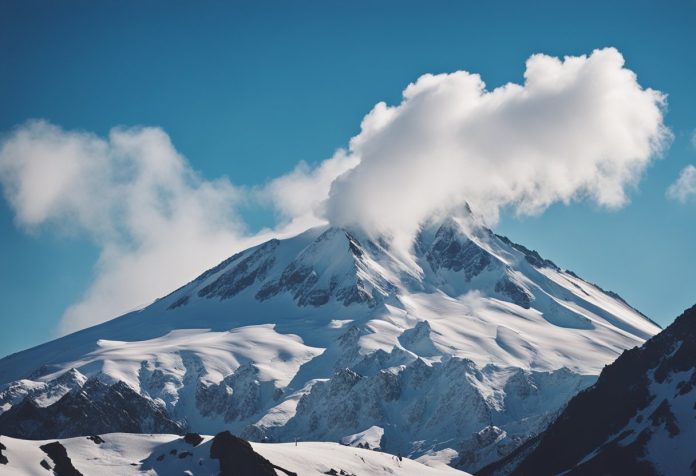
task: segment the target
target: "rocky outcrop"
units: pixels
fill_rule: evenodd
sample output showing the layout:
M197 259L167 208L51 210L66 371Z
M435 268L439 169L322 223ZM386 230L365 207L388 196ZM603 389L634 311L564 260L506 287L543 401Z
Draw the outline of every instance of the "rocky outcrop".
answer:
M696 457L688 448L693 446L696 387L696 305L676 319L674 323L640 347L625 351L615 362L604 369L595 385L573 398L566 408L541 436L534 450L518 464L512 474L519 475L548 475L562 473L571 475L592 474L692 474L696 467Z
M233 297L259 280L263 280L270 269L273 265L275 258L272 252L278 245L278 240L272 240L260 246L247 257L240 260L229 269L225 271L209 284L206 285L198 291L198 297L217 297L221 299L225 299Z
M55 476L82 476L82 473L75 468L64 446L59 442L54 442L40 446L41 450L49 456L49 458L53 461L54 465L52 469Z
M115 432L152 433L181 433L183 429L181 425L171 420L167 414L151 400L142 396L121 381L108 386L95 378L89 380L80 388L72 390L54 403L45 407L38 406L32 399L26 398L0 416L0 433L9 436L28 439L38 439L61 438L84 435Z
M256 294L257 300L264 301L283 293L290 293L298 306L321 306L327 303L333 298L346 306L356 303L364 303L374 307L381 297L395 291L394 286L381 277L370 272L365 263L366 253L357 239L344 229L332 228L322 234L287 265L277 279L267 281Z
M9 383L0 393L0 414L26 399L32 400L37 406L44 407L49 405L57 401L71 390L82 387L88 378L75 369L70 369L58 377L48 382L43 382L24 379Z
M508 276L506 276L497 282L494 289L496 293L499 293L509 299L516 304L526 309L530 308L533 297L526 289Z
M222 415L227 422L243 420L257 413L265 402L276 400L283 393L270 382L261 382L258 377L258 369L250 364L243 364L232 374L227 376L218 384L200 385L196 393L196 404L202 415Z
M220 476L239 476L243 475L266 476L277 476L276 469L290 476L296 476L298 474L275 465L254 451L249 442L234 436L228 430L217 434L213 439L210 449L210 457L214 459L218 459L220 463Z
M467 359L451 358L446 363L431 365L419 359L407 365L378 372L368 377L350 369L340 369L328 380L316 382L298 402L295 415L281 428L256 427L256 431L244 433L274 440L286 440L295 436L305 439L342 440L377 425L384 430L381 448L387 452L418 455L428 450L423 443L437 441L439 435L448 435L450 445L458 449L459 457L452 463L468 470L475 470L510 453L536 433L541 432L572 395L593 382L593 378L580 376L566 369L553 372L532 372L519 369L488 366L480 368Z
M463 234L458 227L452 220L447 220L437 231L433 242L425 256L428 262L434 271L444 269L462 273L468 281L479 274L493 262L491 255Z

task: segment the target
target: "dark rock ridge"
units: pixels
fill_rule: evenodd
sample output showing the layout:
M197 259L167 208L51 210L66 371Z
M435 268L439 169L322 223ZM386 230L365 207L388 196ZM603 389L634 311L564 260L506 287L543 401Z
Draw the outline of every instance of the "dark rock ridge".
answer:
M194 433L188 432L183 438L185 442L195 447L199 445L203 440L203 439L200 434L196 433Z
M197 291L197 297L228 299L255 285L259 286L254 294L257 300L264 301L284 293L290 293L298 306L322 306L334 298L346 306L356 303L364 303L372 307L378 304L382 295L395 292L396 288L380 276L375 276L375 283L358 276L369 274L365 261L366 253L358 239L348 231L340 228L328 228L311 245L304 249L286 266L271 273L277 263L274 253L280 242L274 239L245 252L239 253L217 265L177 291L192 285L201 285L208 280L213 279ZM315 267L317 257L323 253L335 256L339 260L348 260L343 269L332 275L326 270ZM172 310L189 304L192 294L183 294L169 303L168 309ZM375 250L380 248L370 241L367 246ZM338 242L339 248L330 248Z
M433 270L446 269L456 272L462 272L468 281L479 274L491 264L492 256L460 232L461 231L451 223L447 222L440 227L436 233L434 241L426 254L426 258Z
M531 250L520 244L512 242L511 240L504 236L500 235L495 235L501 240L524 254L525 260L533 266L540 268L548 267L559 271L560 269L553 261L542 258L536 250Z
M72 390L56 402L46 407L40 407L32 400L27 398L4 413L0 415L0 434L18 438L31 439L65 438L84 435L114 432L143 433L183 433L183 428L179 424L171 420L165 412L150 399L140 395L123 382L107 385L95 378L91 378L82 387Z
M378 303L380 291L395 291L393 285L380 277L373 283L361 277L359 271L369 273L365 264L365 252L357 238L348 231L338 228L330 228L319 236L316 240L299 254L282 272L279 278L265 282L256 295L257 300L263 301L282 293L290 293L298 306L320 306L326 304L332 297L347 306L354 303L366 303L372 306ZM324 255L336 255L336 251L340 253L335 257L340 265L333 275L330 270L320 269L316 267L317 257ZM343 250L332 250L336 244Z
M629 474L636 475L675 474L693 474L696 469L696 453L683 450L689 446L693 447L693 441L685 441L696 422L696 305L686 311L662 332L646 342L643 346L626 351L612 364L604 368L596 384L574 397L562 413L543 433L527 456L523 458L511 474L515 475L588 474ZM491 469L480 474L505 474Z
M494 290L499 293L511 299L516 304L526 309L529 309L533 298L528 291L527 291L508 277L500 280L496 283Z
M286 293L291 295L298 306L322 307L333 299L347 306L357 303L374 307L381 303L385 297L397 294L397 286L371 270L367 262L371 254L376 257L388 251L390 245L382 240L377 243L364 237L362 244L357 234L342 228L329 228L319 235L310 245L303 249L286 265L279 267L275 253L281 242L274 239L249 250L235 254L177 291L187 288L199 288L195 292L184 293L170 300L168 309L172 310L188 305L194 295L205 298L229 299L252 287L256 300L264 301ZM487 270L505 266L499 259L467 235L453 219L446 219L429 234L423 231L419 234L414 245L416 252L434 272L448 271L462 275L467 283ZM542 258L536 250L531 250L485 228L481 228L476 232L483 241L498 240L522 253L526 262L537 268L550 268L560 270L552 261ZM521 286L510 279L501 279L495 286L495 293L525 308L530 308L532 296ZM328 257L338 262L345 261L338 271L323 268Z
M59 442L54 442L40 446L41 450L47 454L54 464L53 472L55 476L82 476L82 473L75 468L64 446Z
M98 435L92 435L87 437L87 439L91 441L97 445L103 444L105 441Z
M219 276L211 283L202 288L197 294L201 297L218 297L222 299L233 297L259 280L263 280L270 269L273 265L275 258L272 252L278 245L279 241L274 239L265 243L260 246L247 257L241 260L233 267ZM203 281L205 274L197 279Z
M217 434L213 439L210 449L210 457L214 459L218 459L220 463L220 476L277 476L276 470L282 471L289 476L297 476L297 474L288 470L284 469L273 464L262 456L254 451L249 442L233 435L228 430Z

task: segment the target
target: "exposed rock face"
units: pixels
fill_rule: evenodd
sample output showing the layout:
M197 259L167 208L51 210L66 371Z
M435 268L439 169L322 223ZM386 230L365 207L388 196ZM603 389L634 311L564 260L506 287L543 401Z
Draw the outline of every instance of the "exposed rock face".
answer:
M182 426L168 418L166 413L149 399L140 395L121 381L109 386L96 379L90 379L80 388L72 390L56 402L46 407L40 407L32 399L26 399L0 416L0 433L13 437L31 439L62 438L95 433L123 432L182 433Z
M203 439L200 434L196 433L194 433L188 432L183 438L185 442L195 447L199 445L203 440Z
M82 476L82 473L75 468L64 446L58 442L48 443L40 447L49 457L54 462L53 473L57 476Z
M268 400L268 394L273 394L276 389L271 382L261 382L258 377L258 370L252 364L246 364L239 367L236 372L226 377L219 384L203 385L199 387L196 396L197 404L203 415L223 415L226 421L232 421L243 420L258 412L264 400Z
M290 293L299 306L321 306L327 303L332 297L346 306L356 303L366 303L373 306L378 302L379 297L395 291L395 287L380 276L371 274L365 262L365 252L356 238L344 229L331 228L318 237L316 241L305 249L284 269L279 277L264 284L255 296L262 301L283 293Z
M88 378L74 369L70 369L55 379L48 382L37 382L30 380L20 380L9 384L4 390L0 391L0 414L23 400L27 399L31 400L38 406L45 407L57 401L62 397L73 389L82 387Z
M399 369L378 371L374 376L363 376L350 369L339 369L330 380L317 382L299 401L295 415L283 428L257 428L248 434L277 439L281 431L306 439L330 440L357 433L374 425L384 427L384 450L394 453L402 452L408 454L418 449L408 443L417 439L417 435L426 439L445 434L460 452L459 467L477 468L506 455L544 428L571 396L594 381L593 376L582 377L566 369L550 373L498 368L491 366L480 369L470 361L454 358L445 363L431 366L419 359ZM491 395L487 390L496 387L490 383L495 380L506 382Z
M197 294L201 297L218 297L222 299L230 298L236 295L253 284L258 280L262 280L274 263L274 258L272 251L278 246L278 240L271 240L260 247L247 257L241 260L231 269L223 273L212 282L201 289Z
M213 439L210 449L210 457L220 461L220 476L241 476L245 475L264 476L277 476L276 469L280 470L289 476L297 476L296 473L289 471L274 465L269 461L254 451L250 444L246 441L236 437L228 431L218 433Z
M537 251L529 249L522 245L513 242L506 237L501 235L496 235L499 239L523 253L526 261L535 267L541 268L548 267L557 270L561 269L557 265L550 260L542 258Z
M676 319L674 323L642 346L624 352L615 362L604 369L595 385L582 392L570 401L567 407L542 435L512 473L516 475L587 474L662 474L666 475L691 474L696 470L696 456L693 450L693 443L696 433L696 305ZM493 467L487 474L503 474L507 471L497 473Z
M445 269L462 273L468 281L478 275L492 263L492 256L463 234L453 221L447 221L437 231L433 242L426 254L426 258L434 271Z
M90 435L92 436L88 436L87 439L93 442L97 445L103 444L104 442L104 440L98 435Z
M516 304L526 309L530 308L532 297L528 291L508 277L507 276L497 282L494 289L497 292L511 299Z

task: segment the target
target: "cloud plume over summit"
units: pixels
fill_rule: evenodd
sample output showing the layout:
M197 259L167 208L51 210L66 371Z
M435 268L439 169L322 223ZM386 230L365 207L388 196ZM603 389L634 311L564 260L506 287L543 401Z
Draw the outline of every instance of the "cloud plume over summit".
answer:
M614 48L595 50L590 56L557 58L537 53L527 60L523 84L510 83L489 91L479 75L461 71L448 74L424 75L404 89L402 102L394 107L379 102L363 120L360 133L351 139L348 155L358 157L360 164L335 181L324 209L325 218L337 225L358 226L375 233L410 234L430 215L468 204L490 224L495 223L502 208L510 207L520 214L537 214L555 202L566 203L586 199L608 208L617 208L627 203L629 190L636 186L645 169L660 152L671 135L663 123L664 95L658 91L641 87L634 72L624 67L624 57Z
M367 233L394 235L406 247L422 221L439 212L455 212L467 204L491 226L503 208L510 208L521 214L537 214L553 203L589 200L609 209L623 206L649 164L657 157L671 136L663 122L664 94L641 86L617 49L608 48L583 56L561 59L539 54L528 58L523 84L510 83L489 91L478 75L463 71L446 74L426 74L404 89L402 103L391 107L380 101L363 119L360 133L351 139L347 148L313 167L301 162L292 172L255 187L239 187L226 178L206 180L176 150L167 134L157 127L114 128L105 139L84 131L68 131L44 121L31 121L17 127L0 140L0 184L21 228L36 230L57 226L69 232L88 236L100 251L93 281L84 294L63 316L62 331L71 331L100 322L158 298L235 252L275 235L288 235L327 220L337 226L362 227ZM274 229L250 234L239 209L250 203L274 210L277 221Z

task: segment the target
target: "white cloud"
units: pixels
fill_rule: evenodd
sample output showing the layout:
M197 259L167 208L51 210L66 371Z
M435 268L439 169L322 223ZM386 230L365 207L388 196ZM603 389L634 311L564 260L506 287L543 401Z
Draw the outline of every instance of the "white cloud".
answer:
M678 201L682 203L685 203L696 196L696 167L692 165L687 165L681 172L678 178L667 190L667 197Z
M321 214L319 206L328 196L332 183L336 178L354 167L359 163L359 159L353 155L347 155L344 150L338 150L333 157L322 162L313 168L304 162L300 162L291 173L277 178L255 191L255 199L260 202L270 204L278 212L281 223L289 222L297 228L306 229L325 221L317 217Z
M324 163L316 171L304 166L286 177L278 179L256 194L272 196L268 206L279 206L290 224L279 230L268 230L259 235L249 235L236 211L239 205L250 198L248 192L231 184L227 178L211 181L201 178L176 151L166 133L157 128L113 129L106 140L85 132L69 132L44 121L32 121L18 128L4 140L0 149L0 178L6 197L14 209L18 225L28 230L39 231L47 227L57 227L66 232L87 234L101 248L94 281L81 299L65 311L61 323L61 332L67 332L98 323L143 305L169 292L240 249L275 235L297 232L296 214L316 223L310 212L327 195L332 173L341 173L340 158ZM300 188L311 190L314 198L301 199Z
M80 301L66 310L61 323L61 331L72 331L107 319L153 300L192 278L204 267L212 266L235 250L243 240L243 227L234 210L235 204L241 199L240 192L226 180L205 181L193 171L176 151L165 133L155 128L113 129L106 140L85 132L67 132L44 121L33 121L19 128L5 141L0 150L0 178L7 198L14 208L18 225L36 230L43 225L55 225L68 232L88 234L101 249L94 282Z
M450 74L424 75L404 90L402 103L392 107L380 102L364 119L361 132L351 140L348 154L360 158L360 164L335 182L324 211L328 219L336 225L360 225L369 232L411 235L422 221L434 213L459 207L466 202L490 224L495 223L502 207L511 207L521 214L537 214L553 203L587 199L610 209L627 204L629 190L636 186L643 172L671 136L663 124L664 95L658 91L641 88L633 72L625 68L623 56L614 48L593 51L590 56L558 58L538 54L527 59L524 85L510 83L489 92L478 75L460 71Z
M467 202L492 225L503 207L510 207L522 214L539 213L553 203L587 199L609 208L622 207L648 165L671 136L662 123L664 94L641 87L616 50L605 49L586 56L559 59L537 54L528 59L524 85L509 84L488 92L479 76L465 72L423 76L404 90L402 103L394 107L379 102L363 120L361 132L350 140L349 147L313 168L302 162L290 173L251 190L233 186L227 178L206 181L176 151L166 133L157 128L113 129L106 139L84 132L70 132L40 120L18 127L0 143L0 182L22 228L39 231L54 227L90 236L101 250L94 281L83 297L63 314L63 333L100 322L159 298L236 251L274 236L286 236L327 220L338 226L359 226L371 233L385 233L406 237L405 244L422 221L439 212L455 212ZM239 207L251 203L274 209L279 225L255 235L249 233L238 213Z

